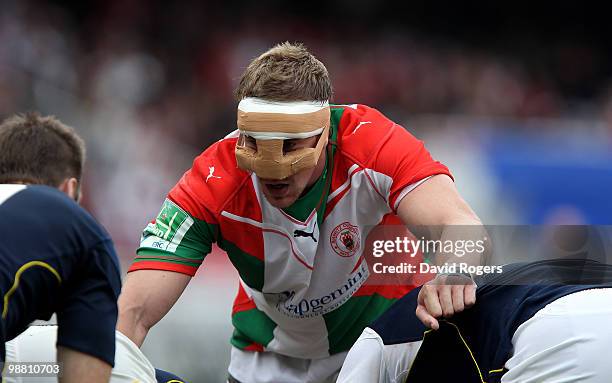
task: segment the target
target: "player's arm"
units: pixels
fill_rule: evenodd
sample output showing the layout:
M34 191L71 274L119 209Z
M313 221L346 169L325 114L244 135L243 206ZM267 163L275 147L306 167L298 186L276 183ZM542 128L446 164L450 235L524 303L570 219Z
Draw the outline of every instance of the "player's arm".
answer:
M174 305L190 281L192 276L171 271L159 270L138 270L129 272L119 299L119 317L117 329L133 341L136 345L141 346L150 328L163 318Z
M468 240L465 236L467 231L478 237L479 230L465 230L469 226L483 228L480 220L459 194L447 167L433 159L423 143L400 126L393 124L384 138L374 161L374 169L390 177L392 181L390 187L381 181L378 186L386 196L389 206L411 230L418 226L429 231L431 239L444 241L448 240L453 241L457 239ZM448 283L444 275L427 284L426 288L422 289L420 298L423 305L419 306L419 317L426 325L437 328L436 318L444 314L449 316L474 302L474 288L471 279L466 277L458 281L452 281L459 287L454 287ZM454 254L436 254L435 263L440 266L447 262L453 263L457 261ZM465 256L460 261L471 265L480 264L482 260L477 256Z
M109 239L104 239L91 247L88 251L78 258L72 268L69 278L65 282L61 305L57 312L58 323L57 346L57 358L62 364L62 377L59 382L108 382L115 355L115 329L118 315L117 304L121 283L118 261L112 243Z
M480 220L459 194L453 181L446 175L435 175L425 181L409 193L400 201L397 212L404 223L410 226L428 226L439 232L434 234L443 242L447 241L468 240L482 240L485 236L485 231ZM471 278L458 276L438 275L435 279L425 284L421 290L418 298L417 315L422 322L432 328L437 329L439 325L436 318L443 316L448 317L474 304L476 299L476 287ZM478 252L466 253L459 258L454 254L437 253L435 262L437 265L463 263L470 265L479 265L483 263L486 252Z
M213 223L214 219L210 213L200 211L197 205L179 188L174 195L175 199L181 201L181 205L173 200L166 199L156 219L145 228L136 257L128 273L119 301L119 316L117 329L140 347L150 328L163 318L177 301L207 254L211 251L212 244L215 240L218 226Z
M108 383L111 375L112 366L106 362L94 356L68 348L59 346L57 350L57 360L63 371L59 377L59 383L81 383L85 382L94 383Z

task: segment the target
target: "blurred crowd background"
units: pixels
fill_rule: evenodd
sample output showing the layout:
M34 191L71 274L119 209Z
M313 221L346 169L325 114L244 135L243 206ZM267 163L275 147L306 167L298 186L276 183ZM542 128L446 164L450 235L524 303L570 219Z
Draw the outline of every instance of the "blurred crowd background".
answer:
M171 2L136 0L49 2L29 0L0 0L0 118L32 110L54 115L75 128L88 144L88 160L84 185L84 205L109 229L126 268L135 251L142 228L157 214L164 197L200 151L235 128L234 86L250 60L280 41L301 41L327 66L335 86L335 103L363 103L377 108L424 140L436 158L451 167L461 193L487 224L609 223L612 215L612 49L611 27L601 10L560 3L552 9L530 5L461 2L453 5L434 1L427 6L360 0L296 4L278 1ZM156 365L181 373L194 381L221 381L228 358L229 312L237 278L221 253L211 255L180 303L152 333L144 348Z

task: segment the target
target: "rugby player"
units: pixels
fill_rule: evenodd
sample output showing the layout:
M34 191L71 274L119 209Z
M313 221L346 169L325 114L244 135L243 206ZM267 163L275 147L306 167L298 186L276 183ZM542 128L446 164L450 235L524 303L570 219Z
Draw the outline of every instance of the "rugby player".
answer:
M341 371L338 383L386 383L455 381L459 382L548 383L572 382L601 383L609 382L612 375L612 365L609 361L609 348L612 343L612 327L606 324L612 320L612 266L586 259L559 259L504 265L500 274L486 274L476 278L478 301L474 306L442 322L438 331L428 330L416 317L418 288L398 301L384 314L366 329L349 352Z
M117 317L117 301L121 284L118 260L109 235L86 211L78 206L84 158L84 143L71 128L52 117L41 117L35 114L8 118L0 126L0 295L3 299L0 323L0 335L3 345L0 349L0 361L4 365L5 353L4 342L12 339L25 330L36 319L47 320L56 312L59 329L57 336L57 359L61 368L59 381L65 383L108 382L115 355L115 328ZM5 365L4 374L12 376L10 366Z
M114 329L117 315L116 301L120 287L118 262L108 234L83 210L61 193L78 202L85 151L84 143L72 129L53 118L29 114L6 120L0 127L0 183L11 183L0 185L0 217L9 222L0 222L2 230L0 248L3 280L0 291L4 298L2 323L7 335L3 337L2 360L15 365L22 362L52 363L60 361L64 382L109 382L109 368L114 363L109 383L183 383L181 379L172 374L155 368L133 342ZM48 319L53 312L57 312L59 325L35 325L25 329L33 319ZM2 383L20 383L29 380L16 374L7 374ZM57 382L57 378L52 375L37 377L38 382ZM9 274L18 268L14 278ZM48 185L57 189L32 184ZM56 353L56 343L60 352Z
M237 91L237 129L205 150L170 192L156 218L146 227L119 301L118 329L140 346L148 332L173 306L215 243L224 250L241 276L232 314L233 331L229 373L231 382L325 382L337 375L347 350L368 323L384 312L392 303L410 290L408 285L371 286L365 283L369 276L363 257L363 243L372 225L395 220L410 225L482 225L478 218L457 192L447 167L433 160L422 142L374 109L364 105L329 105L333 90L326 67L302 46L283 42L252 61L242 76ZM444 283L447 277L441 275L421 290L423 301L422 319L431 326L437 326L436 317L461 310L475 301L475 288L470 277L453 286ZM482 260L465 258L461 261L477 264Z

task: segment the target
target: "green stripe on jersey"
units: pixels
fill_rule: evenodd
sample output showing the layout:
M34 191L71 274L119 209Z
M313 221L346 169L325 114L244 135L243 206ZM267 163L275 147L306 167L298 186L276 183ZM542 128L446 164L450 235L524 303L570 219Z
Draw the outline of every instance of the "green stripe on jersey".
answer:
M169 253L165 251L146 248L147 249L140 249L140 247L137 251L137 256L134 260L134 262L143 261L150 261L170 263L190 266L193 267L199 267L202 261L201 259L194 259L183 256L184 257L178 257L173 255L173 253Z
M219 234L219 247L227 253L230 260L238 272L242 280L250 287L256 290L260 291L263 289L264 281L264 262L256 257L244 251L232 242L225 240Z
M386 311L397 299L389 299L377 294L369 296L364 296L352 297L345 303L337 309L329 313L323 315L328 332L329 348L330 355L347 350L351 347L361 334L364 328Z
M344 112L344 108L332 105L330 108L330 141L336 142L339 129L340 121Z
M233 346L238 348L240 349L244 349L248 347L249 345L253 344L253 341L239 331L235 329L234 328L230 342Z
M255 308L248 310L234 313L232 317L232 323L235 329L231 339L231 344L242 349L254 342L267 346L274 337L273 332L277 325L265 313Z

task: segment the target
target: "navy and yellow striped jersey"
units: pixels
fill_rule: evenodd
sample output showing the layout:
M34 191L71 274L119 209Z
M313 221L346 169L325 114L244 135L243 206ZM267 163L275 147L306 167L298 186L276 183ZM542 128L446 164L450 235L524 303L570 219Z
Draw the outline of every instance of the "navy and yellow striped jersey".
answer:
M187 383L181 378L173 374L166 371L155 368L155 377L158 383Z
M0 185L0 293L2 311L0 333L3 342L0 348L0 361L4 361L4 343L24 331L32 321L38 319L47 320L56 312L59 327L57 344L94 356L114 365L115 341L115 329L117 318L117 301L121 284L118 260L109 235L88 213L59 190L46 186Z
M406 377L408 382L443 381L457 381L458 376L462 382L499 382L505 371L504 364L512 356L512 337L519 326L548 304L564 296L587 289L612 287L612 266L587 259L556 259L504 265L500 274L486 274L475 279L478 286L476 305L446 320L441 320L439 331L428 330L415 315L420 288L414 290L399 300L382 316L369 326L381 339L385 346L404 345L423 341Z

